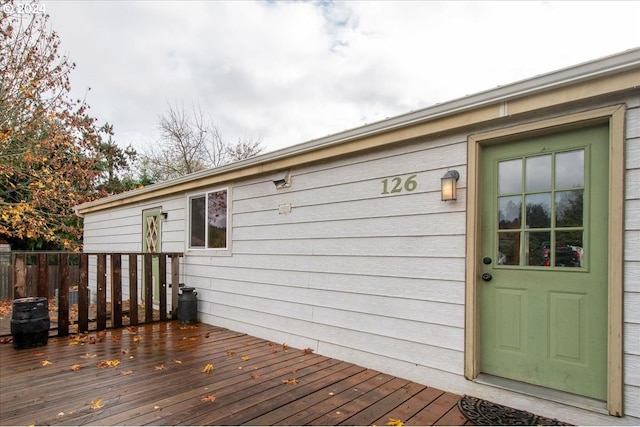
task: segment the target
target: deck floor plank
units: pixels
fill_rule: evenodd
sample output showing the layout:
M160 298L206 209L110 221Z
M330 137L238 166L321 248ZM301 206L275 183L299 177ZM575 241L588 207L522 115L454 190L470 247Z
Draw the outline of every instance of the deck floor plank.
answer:
M426 424L469 425L456 406L459 396L363 367L268 341L238 332L204 324L181 325L173 321L109 330L100 339L95 331L88 335L96 341L73 344L73 337L52 337L46 346L15 350L11 344L0 345L0 425L185 425L190 424L249 425L386 425L389 418L400 419L408 425ZM119 360L118 366L100 368L98 362ZM209 374L203 372L208 363L214 366ZM284 382L293 378L299 382L290 384ZM71 365L78 365L81 369L73 371Z

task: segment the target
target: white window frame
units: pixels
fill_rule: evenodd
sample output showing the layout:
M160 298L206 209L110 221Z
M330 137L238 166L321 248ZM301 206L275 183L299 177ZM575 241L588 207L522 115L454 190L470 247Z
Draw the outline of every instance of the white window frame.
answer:
M194 193L188 194L186 198L187 209L187 216L185 219L185 246L188 251L207 252L213 254L219 254L221 255L230 254L231 250L230 244L231 242L231 218L230 207L231 193L229 187L216 187L207 189ZM224 248L212 248L208 247L208 234L207 230L208 224L208 217L209 213L207 208L208 204L208 195L212 193L220 192L225 190L226 194L226 239ZM201 197L205 197L205 241L204 246L191 246L192 234L191 232L192 228L192 200Z

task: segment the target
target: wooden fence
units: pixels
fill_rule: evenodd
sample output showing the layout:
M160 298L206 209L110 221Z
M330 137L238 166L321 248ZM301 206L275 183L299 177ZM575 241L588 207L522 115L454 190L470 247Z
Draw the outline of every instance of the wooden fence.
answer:
M56 303L57 315L57 335L62 336L69 335L71 321L77 324L77 332L81 333L90 331L90 322L99 331L108 327L115 328L122 327L125 317L128 324L133 326L158 320L163 321L177 318L180 262L183 253L88 253L14 252L12 257L13 273L13 292L15 298L38 296L51 298L53 276L57 293ZM153 287L153 259L158 258L159 281L158 286L158 300L154 302ZM70 291L77 292L77 314L71 316ZM29 270L37 269L37 279L35 289L31 289L28 285ZM167 285L171 290L171 312L167 311ZM95 303L89 304L90 283L96 298ZM128 310L123 311L123 302L128 302ZM123 288L129 298L123 300ZM77 271L77 279L73 278L73 270ZM142 315L139 315L139 307L143 308ZM154 318L154 311L159 315ZM123 266L123 258L127 262Z

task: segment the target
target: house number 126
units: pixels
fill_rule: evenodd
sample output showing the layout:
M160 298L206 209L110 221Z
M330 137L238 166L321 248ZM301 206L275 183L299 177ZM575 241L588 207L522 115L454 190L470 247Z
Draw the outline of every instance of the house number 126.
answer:
M410 176L404 180L404 185L402 177L398 177L388 178L382 180L383 188L382 194L400 193L403 189L408 192L414 191L417 188L418 184L415 179L417 175L415 174Z

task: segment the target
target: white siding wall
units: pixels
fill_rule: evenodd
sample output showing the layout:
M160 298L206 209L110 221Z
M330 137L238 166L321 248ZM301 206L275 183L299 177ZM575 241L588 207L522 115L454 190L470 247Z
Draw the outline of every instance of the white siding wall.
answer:
M636 417L640 417L640 97L636 97L628 103L626 128L627 132L626 159L625 251L624 256L625 260L624 311L624 361L625 405L627 413Z
M198 289L200 320L301 348L310 347L321 354L342 359L458 393L478 394L506 404L581 424L611 423L610 417L464 380L464 302L467 133L397 145L397 146L292 169L292 187L277 191L269 175L230 184L232 254L212 251L188 251L183 228L187 227L187 194L176 195L154 203L131 205L85 218L85 249L91 251L141 251L142 210L161 206L170 216L162 224L163 251L185 251L181 267L181 281ZM625 410L628 416L640 417L640 208L640 98L628 101L626 160L626 177L624 351ZM457 202L440 202L439 181L448 168L461 172ZM400 177L404 180L413 174L418 185L415 191L384 195L382 180ZM291 204L291 213L279 214L279 205Z

